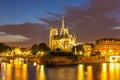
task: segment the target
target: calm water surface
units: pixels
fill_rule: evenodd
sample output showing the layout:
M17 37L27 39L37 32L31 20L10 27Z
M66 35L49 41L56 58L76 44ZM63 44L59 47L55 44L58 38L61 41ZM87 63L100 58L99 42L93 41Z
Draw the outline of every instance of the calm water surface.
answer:
M24 64L22 63L15 63L17 64L10 63L12 64L5 63L1 63L0 72L0 80L120 80L120 63L109 63L93 64L81 64L77 65L61 66L49 66L39 65L33 66L33 64L31 63Z

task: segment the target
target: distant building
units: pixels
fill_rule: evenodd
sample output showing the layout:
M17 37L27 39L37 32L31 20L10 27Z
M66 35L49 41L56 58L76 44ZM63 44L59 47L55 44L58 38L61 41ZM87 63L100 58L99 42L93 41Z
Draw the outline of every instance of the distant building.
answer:
M83 45L85 52L84 56L90 56L90 55L92 51L92 47L93 43L84 43Z
M14 51L15 55L19 55L22 54L21 49L20 51L20 47L15 47L13 53Z
M120 39L109 38L105 38L103 39L97 40L95 44L94 51L95 52L100 52L102 56L107 56L116 55L120 55Z
M52 27L50 30L49 43L49 45L52 51L56 51L54 50L59 49L63 51L71 51L71 50L74 45L76 41L76 39L75 35L70 35L69 32L68 27L67 29L64 25L64 18L62 18L62 26L60 32L60 34L58 34L58 29L56 27Z

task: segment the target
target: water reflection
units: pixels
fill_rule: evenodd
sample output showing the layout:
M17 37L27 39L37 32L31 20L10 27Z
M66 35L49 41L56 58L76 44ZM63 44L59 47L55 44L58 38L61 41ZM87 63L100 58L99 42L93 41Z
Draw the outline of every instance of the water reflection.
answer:
M79 64L77 67L77 80L84 80L84 65L83 64Z
M115 74L115 69L114 71L115 67L115 63L110 63L109 66L109 72L110 70L109 75L109 80L115 80L114 76L115 77L116 76L112 74Z
M37 65L36 68L36 80L46 80L45 74L44 65Z
M46 68L45 72L46 70L46 75L47 77L46 76L47 80L76 80L76 74L77 76L76 71L76 66L50 66L46 67Z
M28 80L28 73L27 68L27 64L14 64L16 65L7 63L1 63L1 74L0 72L1 76L0 74L0 80Z
M116 63L110 63L109 66L109 80L120 80L119 73L120 75L120 67L117 66L120 66L120 64Z
M102 65L101 74L100 72L101 77L100 75L100 80L108 80L107 76L108 78L107 67L107 63L103 63Z
M120 71L120 63L109 63L93 64L81 64L77 65L61 66L50 66L38 65L34 66L31 64L17 63L13 64L7 63L2 62L0 65L0 80L120 80L120 75L119 77Z
M1 80L7 80L7 76L6 78L7 74L7 64L5 63L1 63Z
M22 71L21 64L16 64L14 70L14 79L17 80L22 80Z
M22 80L28 80L28 74L27 70L28 64L23 64L22 71Z
M115 69L116 75L116 80L120 80L120 74L119 76L120 72L120 64L116 64L116 71Z
M91 66L87 66L87 80L93 80L93 67Z
M7 80L12 80L12 64L7 64Z

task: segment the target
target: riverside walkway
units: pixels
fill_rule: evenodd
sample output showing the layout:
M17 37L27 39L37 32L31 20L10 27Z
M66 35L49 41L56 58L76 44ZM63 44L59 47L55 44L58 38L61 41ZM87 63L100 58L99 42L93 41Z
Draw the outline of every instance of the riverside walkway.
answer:
M98 63L113 62L120 62L120 57L112 56L105 56L107 57L99 56L88 56L90 57L84 56L80 56L74 57L71 59L65 56L63 57L64 56L60 57L45 58L37 57L33 56L35 57L31 56L32 57L28 56L0 56L0 62L6 62L10 63L10 60L15 60L13 61L21 59L22 60L25 62L29 61L39 63L37 64L50 65L48 64L53 65L60 65L73 64L77 64L92 63Z

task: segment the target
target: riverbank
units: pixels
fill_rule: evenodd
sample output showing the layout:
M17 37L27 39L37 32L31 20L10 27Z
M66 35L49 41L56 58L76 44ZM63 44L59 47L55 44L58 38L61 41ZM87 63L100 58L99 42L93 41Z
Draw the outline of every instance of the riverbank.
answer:
M69 57L69 58L65 56L59 57L61 56L51 56L53 57L49 57L37 58L30 60L33 62L37 62L38 64L49 65L65 65L78 64L94 63L105 63L110 62L110 58L108 56L104 57L100 56L91 56L89 57L81 56ZM116 61L119 62L120 62L120 60ZM115 60L114 62L116 62Z
M27 61L32 62L36 62L37 64L46 65L64 65L79 64L94 63L104 63L111 62L110 60L112 60L112 62L119 62L120 62L120 58L109 58L112 56L103 56L105 57L101 56L88 56L90 57L86 56L72 56L74 55L68 56L69 55L65 56L58 56L54 55L56 56L48 56L40 57L36 56L28 57L2 57L4 58L1 57L2 60L0 61L10 63L10 61L15 61L13 62L20 61L18 62L22 61L24 63L29 62Z

